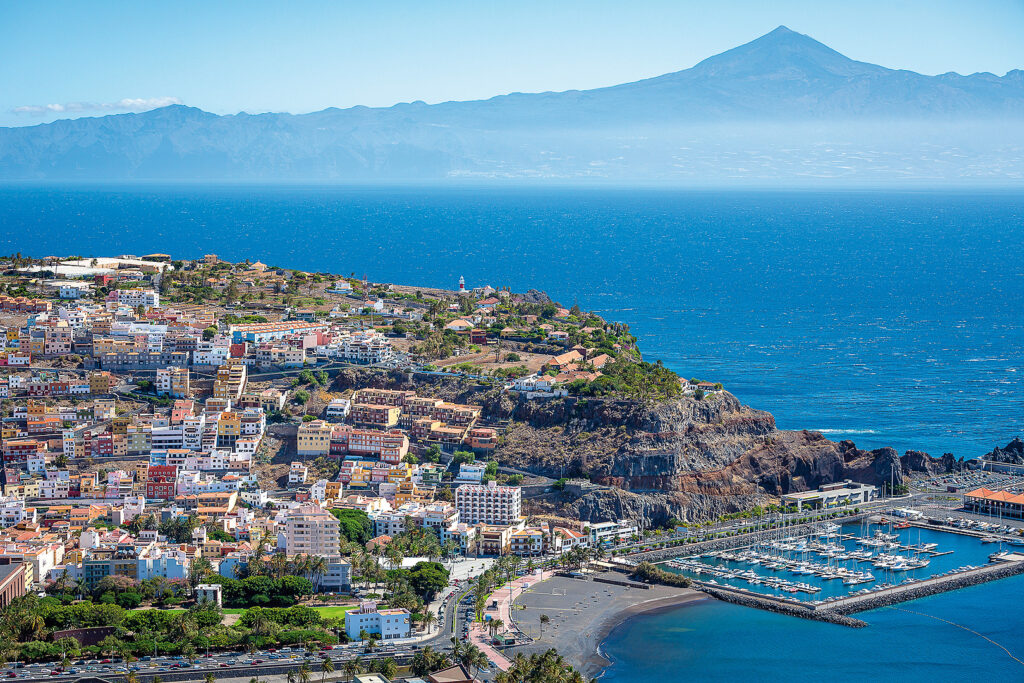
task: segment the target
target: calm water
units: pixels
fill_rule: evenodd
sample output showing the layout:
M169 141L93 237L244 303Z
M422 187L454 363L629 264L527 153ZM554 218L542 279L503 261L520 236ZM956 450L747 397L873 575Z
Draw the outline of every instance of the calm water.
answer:
M0 187L0 252L37 255L169 252L183 258L214 252L229 260L258 259L270 264L366 275L378 279L454 288L461 274L470 284L542 289L566 305L574 302L630 324L651 358L660 358L683 374L722 382L743 401L772 412L781 428L813 428L868 448L887 445L974 457L1022 432L1024 305L1024 196L1020 193L778 193L617 190L174 187ZM606 649L617 662L605 675L612 680L900 680L1024 680L1024 668L985 640L940 621L890 608L867 614L871 627L857 631L716 603L709 603L631 621L612 634ZM1018 578L914 602L904 607L964 624L989 636L1024 658L1024 630L1019 615L1024 579Z
M837 439L851 438L864 447L893 446L975 457L1021 433L1024 305L1024 196L1019 193L814 193L692 192L640 190L233 187L0 187L0 251L40 255L73 251L89 255L159 251L192 258L212 251L225 258L357 274L380 279L454 288L461 274L469 284L543 289L566 305L574 301L631 325L651 358L661 358L684 375L721 381L743 401L772 412L781 428L816 428Z
M911 559L916 554L910 547L931 543L938 544L934 551L941 554L920 553L920 557L929 559L928 566L904 571L891 571L874 567L871 561L829 559L815 552L775 551L773 556L820 566L829 565L856 571L868 571L875 577L875 581L846 586L840 579L826 579L813 575L798 574L787 569L771 570L762 564L752 565L746 562L705 557L698 560L710 568L732 570L749 570L762 577L774 577L793 583L805 583L822 589L815 593L787 593L768 585L752 584L742 578L724 578L705 573L699 574L662 564L663 569L706 581L710 580L756 592L791 599L810 601L845 596L852 592L873 588L882 583L897 584L909 579L922 580L938 574L956 570L967 565L980 566L987 564L989 555L1000 549L999 544L983 544L975 537L929 529L908 528L901 530L879 525L843 525L842 534L871 538L876 530L896 534L903 549L886 549L860 546L855 539L841 539L834 537L820 540L844 546L846 551L869 550L876 556L880 553L899 554Z
M809 621L713 601L633 619L612 632L602 648L613 663L600 679L607 683L627 683L662 680L711 681L830 681L838 683L870 681L898 681L902 683L936 683L946 681L1024 681L1024 667L995 645L973 634L932 617L951 621L980 632L1008 649L1014 656L1024 659L1024 636L1018 608L1024 598L1024 576L1004 580L856 615L870 624L867 628L855 629Z

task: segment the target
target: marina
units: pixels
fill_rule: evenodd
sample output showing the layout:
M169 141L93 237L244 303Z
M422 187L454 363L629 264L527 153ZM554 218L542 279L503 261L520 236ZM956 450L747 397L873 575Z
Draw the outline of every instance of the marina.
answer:
M951 533L902 521L885 521L876 519L841 525L825 523L796 530L782 530L751 545L670 559L659 565L666 570L688 576L703 588L791 602L811 609L828 608L851 603L851 598L893 593L925 582L968 574L995 564L1016 563L1024 558L1000 538Z

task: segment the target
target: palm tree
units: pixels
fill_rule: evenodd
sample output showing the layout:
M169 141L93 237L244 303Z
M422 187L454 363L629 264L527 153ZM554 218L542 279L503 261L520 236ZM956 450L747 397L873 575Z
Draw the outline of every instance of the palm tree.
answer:
M315 591L318 592L323 578L328 571L328 563L325 557L321 556L313 558L310 564L310 572L314 585Z
M335 668L333 660L329 657L324 659L321 665L322 671L322 676L321 683L324 683L327 674L335 672Z
M539 618L540 626L540 638L542 638L543 632L543 627L550 622L550 618L545 614L541 614Z
M270 628L271 621L265 613L261 610L258 611L254 610L255 614L253 618L252 627L252 632L258 636L263 636L267 634Z
M204 677L205 683L215 683L216 679L216 677L213 672L207 672Z
M311 677L311 670L308 664L303 663L299 668L298 675L300 683L310 683Z
M355 675L361 673L361 664L358 658L346 660L343 664L343 671L345 675L349 680L354 679Z
M423 628L429 632L434 624L438 622L438 618L434 612L428 610L424 613L422 619Z
M288 561L284 553L275 553L270 560L270 568L271 572L275 578L280 579L288 574Z
M286 677L287 683L296 683L297 673L294 669L287 672Z
M488 660L486 656L476 645L469 643L462 650L460 661L463 665L469 668L478 670L486 666Z

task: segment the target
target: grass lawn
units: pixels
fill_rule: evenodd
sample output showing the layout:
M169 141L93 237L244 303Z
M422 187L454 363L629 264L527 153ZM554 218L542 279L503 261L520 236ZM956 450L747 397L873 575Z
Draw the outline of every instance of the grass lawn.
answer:
M245 608L226 608L221 611L225 614L241 614L245 612Z
M323 606L313 607L325 618L342 618L347 611L358 608L358 605L345 605L341 606Z

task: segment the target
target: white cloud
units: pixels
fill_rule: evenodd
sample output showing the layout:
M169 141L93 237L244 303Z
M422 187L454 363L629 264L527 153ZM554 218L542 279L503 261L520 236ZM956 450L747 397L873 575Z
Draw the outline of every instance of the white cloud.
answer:
M97 112L106 111L141 112L161 107L182 103L178 97L157 97L155 98L125 98L115 102L102 103L88 102L72 102L60 104L32 105L24 105L12 108L12 113L42 116L50 114Z

